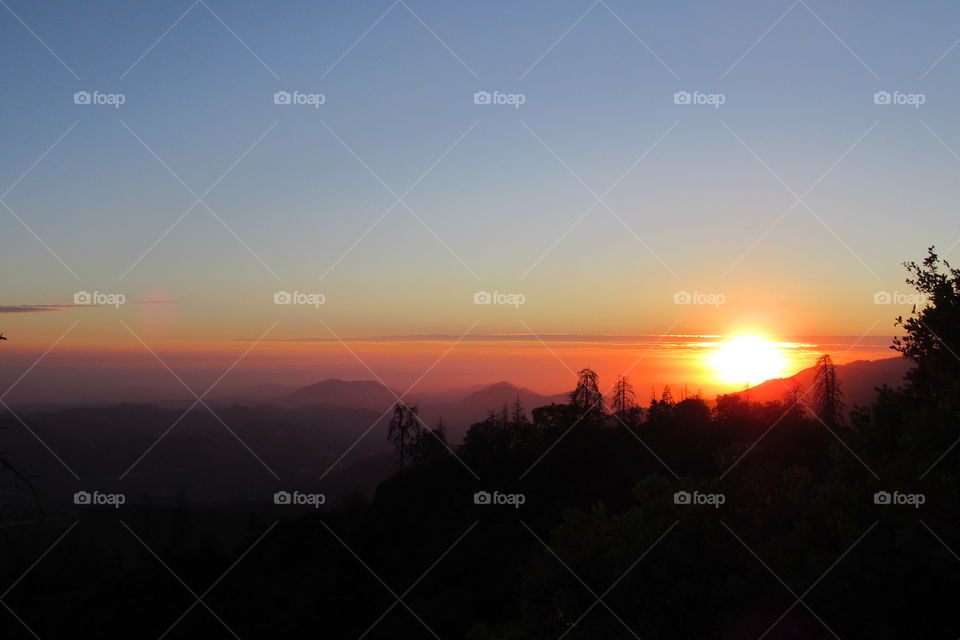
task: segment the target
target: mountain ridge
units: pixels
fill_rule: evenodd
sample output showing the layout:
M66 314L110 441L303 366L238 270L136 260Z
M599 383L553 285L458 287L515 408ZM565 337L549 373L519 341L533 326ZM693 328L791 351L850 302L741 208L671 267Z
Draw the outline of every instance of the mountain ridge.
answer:
M912 366L912 361L902 357L893 357L876 360L857 360L835 366L845 404L850 408L857 405L865 406L873 402L876 396L876 388L883 386L894 388L901 386L907 372ZM748 395L752 401L762 402L771 401L781 401L793 386L794 382L801 386L801 394L813 385L816 375L816 366L801 370L790 377L770 379L742 391L735 392L735 395Z

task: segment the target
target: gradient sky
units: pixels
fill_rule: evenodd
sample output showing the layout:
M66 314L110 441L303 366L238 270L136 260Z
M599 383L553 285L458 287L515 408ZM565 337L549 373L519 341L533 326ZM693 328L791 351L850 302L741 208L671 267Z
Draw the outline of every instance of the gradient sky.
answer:
M268 339L521 333L578 335L759 332L783 336L890 336L893 318L910 305L875 305L876 291L906 292L900 261L921 258L929 244L957 261L960 128L956 114L960 97L960 6L946 2L693 2L647 3L546 0L542 2L294 2L42 3L8 0L0 10L0 137L0 217L5 217L0 243L0 327L10 338L2 378L12 380L77 320L55 351L93 368L105 352L144 351L132 332L173 361L189 367L189 354L223 352L226 365L274 324ZM21 306L69 305L78 290L123 293L123 308L69 308L29 312ZM273 305L277 290L323 293L322 308ZM472 304L476 290L523 293L522 307ZM321 107L273 104L279 90L324 94ZM124 94L123 106L73 104L76 91ZM523 106L473 104L476 91L524 94ZM723 106L673 104L676 91L724 94ZM923 106L873 104L876 91L924 95ZM723 305L675 305L677 291L723 294ZM377 365L410 382L422 365ZM289 349L262 343L280 368ZM427 365L451 344L437 340Z

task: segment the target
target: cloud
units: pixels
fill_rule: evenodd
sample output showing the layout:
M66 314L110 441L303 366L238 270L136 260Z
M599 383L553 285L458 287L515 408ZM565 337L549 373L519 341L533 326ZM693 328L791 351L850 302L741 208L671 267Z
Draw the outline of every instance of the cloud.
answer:
M7 313L36 313L57 312L81 306L91 306L89 305L57 304L50 304L46 305L0 305L0 314Z
M475 343L502 343L506 342L527 343L544 343L558 344L607 346L613 348L635 347L645 345L661 347L684 345L704 340L719 340L722 336L664 335L641 334L631 335L576 334L497 333L457 335L449 334L420 334L389 336L342 336L343 341L354 343L448 343L452 342ZM304 336L291 338L270 338L259 340L252 338L235 338L243 342L286 343L339 343L341 339L335 336L327 337Z

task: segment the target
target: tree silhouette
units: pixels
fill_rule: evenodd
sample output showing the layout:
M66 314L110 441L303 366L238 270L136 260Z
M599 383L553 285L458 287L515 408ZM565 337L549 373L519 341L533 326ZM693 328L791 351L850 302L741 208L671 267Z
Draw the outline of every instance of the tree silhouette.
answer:
M527 423L527 418L522 405L519 394L518 393L512 408L512 422L514 426L519 427Z
M446 429L441 418L439 418L436 426L431 430L419 428L415 437L409 447L409 451L411 458L415 464L429 463L441 459L450 453L446 438Z
M804 396L805 392L801 383L795 379L792 379L784 393L782 403L789 408L789 414L791 418L796 419L800 417L804 411Z
M843 406L842 393L836 372L836 368L829 354L823 354L816 362L816 372L814 382L814 394L812 412L829 427L835 427L843 423Z
M584 368L577 373L578 381L575 389L570 395L570 404L582 410L586 411L597 409L598 413L602 413L604 408L604 403L602 395L598 387L598 374L590 368Z
M674 403L671 390L669 385L665 385L664 389L661 395L660 402L665 405L673 405Z
M611 405L611 410L622 422L626 422L629 414L632 409L636 407L636 403L635 394L632 386L626 377L621 375L618 378L614 388L614 393Z
M666 385L663 390L659 399L656 398L654 389L651 390L651 398L649 407L647 413L647 421L655 423L661 423L669 420L675 405L669 385Z
M407 454L412 444L420 434L421 429L417 412L417 407L409 407L402 402L397 402L388 429L387 439L394 444L399 459L400 469L403 469Z
M909 318L897 317L896 324L906 329L907 335L894 340L893 348L914 362L917 367L908 375L916 390L931 395L939 402L950 404L955 408L960 391L960 269L953 268L946 260L941 260L934 251L935 247L929 247L927 256L921 265L911 262L903 263L912 276L905 281L927 298L927 304L917 312L916 304ZM941 263L945 268L945 272L940 271Z

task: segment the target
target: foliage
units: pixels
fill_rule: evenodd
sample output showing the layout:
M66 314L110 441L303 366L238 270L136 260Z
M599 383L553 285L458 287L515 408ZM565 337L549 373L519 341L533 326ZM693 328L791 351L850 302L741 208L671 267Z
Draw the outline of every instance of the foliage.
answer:
M394 408L393 414L389 425L387 439L394 444L399 461L400 470L403 469L405 460L410 450L421 434L421 427L416 407L409 407L402 402L398 401Z

